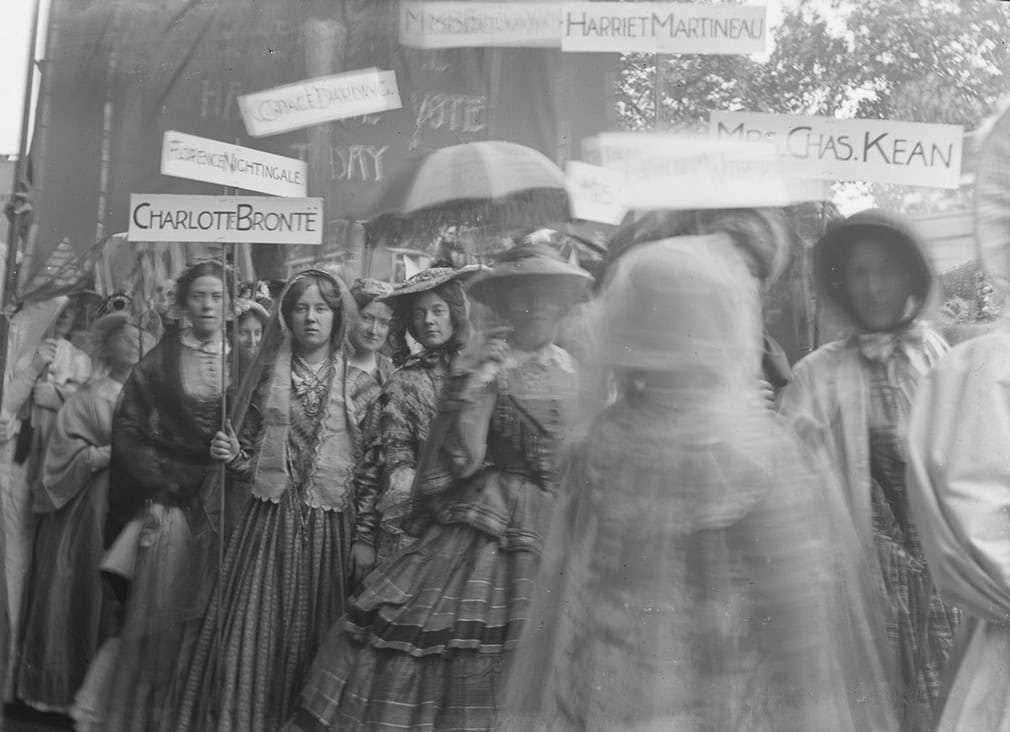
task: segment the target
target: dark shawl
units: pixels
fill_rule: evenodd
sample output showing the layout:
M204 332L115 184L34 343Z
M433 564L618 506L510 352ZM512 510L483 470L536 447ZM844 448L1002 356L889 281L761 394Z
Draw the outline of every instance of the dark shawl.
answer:
M124 388L122 400L113 422L110 504L110 513L114 524L123 525L137 514L148 500L189 510L195 509L199 499L200 488L206 473L215 466L209 455L210 443L220 424L220 401L199 402L184 392L181 376L181 344L178 332L166 336L135 368Z

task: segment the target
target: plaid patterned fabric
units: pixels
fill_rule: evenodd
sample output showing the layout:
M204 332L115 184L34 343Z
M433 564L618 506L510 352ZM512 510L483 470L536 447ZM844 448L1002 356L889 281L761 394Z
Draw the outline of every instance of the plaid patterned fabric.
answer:
M290 730L404 729L483 730L492 729L502 691L499 686L504 651L515 648L526 617L539 561L533 552L501 552L493 538L462 525L435 526L422 541L366 580L366 588L354 600L342 624L333 629L316 657Z
M333 630L317 656L290 730L406 729L483 730L493 729L501 701L501 669L516 647L527 619L543 542L554 503L552 473L555 440L561 435L564 400L574 396L571 374L550 361L528 372L537 376L525 380L517 370L509 383L523 398L501 393L488 430L486 466L469 479L457 481L447 505L437 511L420 541L400 551L367 578L361 591L351 602L341 626Z
M309 665L326 634L344 611L353 512L309 507L305 502L305 492L319 443L320 419L308 414L301 399L292 398L288 449L290 486L277 502L251 499L232 538L221 573L223 607L214 598L204 618L193 659L183 683L179 713L174 725L163 728L178 731L207 730L242 732L273 732L291 715ZM334 379L338 370L330 366L326 381ZM217 649L218 632L222 633L224 648Z
M334 633L319 656L334 659L325 687L308 686L304 695L305 702L285 728L285 732L342 732L361 729L395 731L399 730L453 732L494 729L501 695L502 668L505 662L501 656L475 653L462 653L447 657L433 656L418 659L404 654L359 645L345 633Z
M943 669L950 655L961 615L958 609L943 602L931 581L915 526L911 522L905 487L905 464L900 445L905 432L907 409L900 392L888 383L881 368L871 370L869 419L874 533L884 590L888 601L888 640L899 673L897 693L902 730L929 729L941 687Z

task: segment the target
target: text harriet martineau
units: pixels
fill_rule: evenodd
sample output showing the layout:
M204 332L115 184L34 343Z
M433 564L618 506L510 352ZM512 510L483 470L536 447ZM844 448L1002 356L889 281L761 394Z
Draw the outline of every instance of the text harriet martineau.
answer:
M631 16L595 16L583 11L582 13L567 13L564 19L564 32L567 37L629 38L714 39L762 39L764 34L764 18L731 17L727 18L709 17L682 17L673 12L665 13L654 12Z

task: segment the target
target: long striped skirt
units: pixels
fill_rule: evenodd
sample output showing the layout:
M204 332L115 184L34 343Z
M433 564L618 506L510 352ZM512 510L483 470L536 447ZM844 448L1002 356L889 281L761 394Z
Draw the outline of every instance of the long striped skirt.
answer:
M107 642L90 666L84 683L77 695L73 715L78 721L77 729L107 732L155 732L172 728L168 723L174 705L172 686L188 623L193 613L193 589L204 566L200 554L201 547L183 510L154 504L146 509L144 515L128 525L103 561L103 569L124 576L130 583L123 628L119 636Z
M496 725L507 667L527 618L540 555L530 550L503 551L495 537L464 524L434 525L418 543L400 552L366 579L362 592L354 598L342 623L334 628L317 656L297 711L285 730L312 732L327 730L488 730Z
M897 540L892 527L885 521L886 509L878 487L874 486L875 533L874 538L882 574L882 583L888 610L887 633L891 654L899 718L903 732L923 732L932 728L934 716L939 712L938 703L945 667L953 649L955 637L961 621L961 611L944 601L931 581L929 572L917 541Z
M190 667L183 677L178 718L172 729L180 732L214 730L221 732L275 732L293 711L307 671L326 634L344 611L352 517L344 512L307 507L293 491L288 491L278 503L251 499L231 539L221 576L221 604L215 592L202 625Z

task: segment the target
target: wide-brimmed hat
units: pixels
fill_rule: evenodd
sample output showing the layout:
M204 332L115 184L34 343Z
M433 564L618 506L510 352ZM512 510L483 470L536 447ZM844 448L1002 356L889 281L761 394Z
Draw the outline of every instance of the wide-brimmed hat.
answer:
M462 283L477 273L481 272L483 268L477 265L469 265L458 269L447 267L435 267L423 270L414 275L396 287L388 294L379 298L380 301L393 305L402 298L434 290L450 282L458 280Z
M507 287L520 278L535 279L551 291L569 299L572 304L586 297L593 280L592 276L580 267L565 262L554 248L546 244L527 242L515 246L499 254L492 269L475 278L469 289L470 296L487 304L493 304L502 287Z
M813 255L813 266L815 281L821 292L853 322L859 322L845 288L845 266L849 250L854 243L865 238L880 242L885 246L896 249L912 277L911 295L916 298L917 306L908 318L914 318L925 304L932 288L933 270L925 252L925 247L922 237L907 220L897 214L879 209L866 209L847 218L822 236L814 246Z

